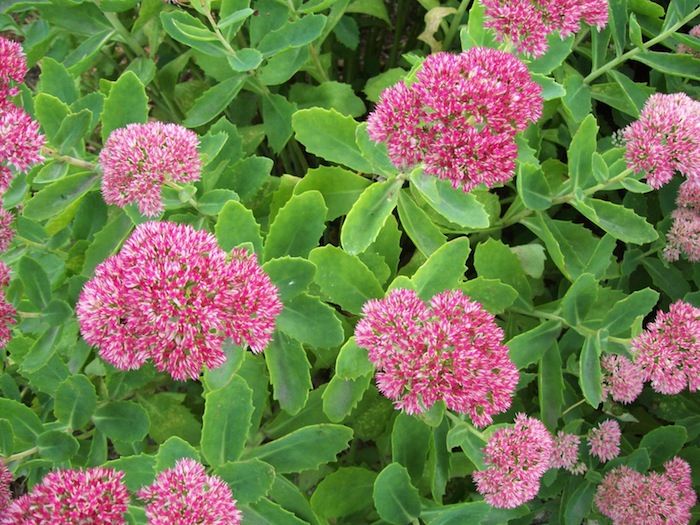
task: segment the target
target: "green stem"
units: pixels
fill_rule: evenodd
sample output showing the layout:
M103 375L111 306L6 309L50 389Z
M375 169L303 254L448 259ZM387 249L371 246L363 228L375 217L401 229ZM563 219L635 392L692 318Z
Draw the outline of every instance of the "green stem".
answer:
M33 447L29 449L22 452L17 453L4 458L4 461L7 463L20 460L24 458L32 455L38 452L38 447Z
M86 161L70 156L60 154L56 151L52 149L47 147L42 147L42 155L49 157L55 160L69 164L74 166L92 171L96 171L97 165L93 163Z
M108 12L104 12L104 15L116 31L122 38L127 46L138 56L146 56L146 53L142 46L136 40L121 22L116 13Z
M562 414L562 417L571 411L585 403L586 401L587 400L583 399L568 407Z
M444 412L453 423L462 425L466 425L469 431L480 439L485 442L489 440L483 433L478 430L470 423L460 418L448 410Z
M588 84L608 71L614 68L637 55L659 43L674 33L679 29L696 17L700 15L700 8L697 8L688 15L660 33L660 34L644 43L641 47L636 47L591 72L583 81Z
M472 0L461 0L460 4L457 10L452 19L450 26L446 35L443 41L443 50L449 50L453 40L457 34L459 30L463 16L467 9L471 1Z
M179 193L184 191L184 187L173 181L165 179L164 185L169 187L175 190ZM196 201L190 196L186 202L196 210L198 210L198 206Z

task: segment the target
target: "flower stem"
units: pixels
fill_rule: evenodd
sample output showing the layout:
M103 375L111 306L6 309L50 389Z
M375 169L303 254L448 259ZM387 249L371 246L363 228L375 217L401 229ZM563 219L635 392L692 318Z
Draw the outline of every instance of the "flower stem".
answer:
M93 163L76 158L71 156L63 155L52 149L47 147L42 147L42 155L49 157L60 162L63 162L74 166L92 171L97 171L97 164Z
M588 76L584 78L584 83L588 84L603 74L639 54L645 51L664 40L693 19L700 15L700 8L697 8L685 17L677 22L655 37L646 42L640 47L636 47L591 72Z
M562 413L562 417L576 408L580 406L586 402L586 399L582 399L577 402L569 407Z
M471 2L471 0L461 0L460 4L456 12L453 17L449 28L445 37L443 41L442 46L444 50L449 50L453 40L457 34L459 30L463 16L466 10Z
M478 430L470 423L460 418L447 409L445 413L448 417L454 424L465 425L470 432L483 441L487 443L488 439L483 433Z
M33 447L29 449L9 456L3 459L6 462L17 461L34 454L38 452L38 447Z
M118 34L120 35L126 45L138 56L146 56L145 50L143 48L122 23L115 12L103 12L104 15Z

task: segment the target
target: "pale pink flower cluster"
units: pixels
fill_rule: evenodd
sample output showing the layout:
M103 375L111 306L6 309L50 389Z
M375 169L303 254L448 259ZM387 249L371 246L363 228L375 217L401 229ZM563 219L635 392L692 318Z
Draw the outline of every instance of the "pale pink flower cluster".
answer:
M677 209L672 213L673 223L666 236L667 243L664 252L665 258L670 261L677 261L683 253L691 263L700 261L700 180L687 180L680 185L677 200Z
M601 30L608 22L608 5L606 0L482 0L487 18L485 26L495 30L497 41L512 43L519 52L535 56L543 55L547 49L547 37L550 33L557 32L564 38L578 31L582 21Z
M376 380L379 390L399 408L410 414L420 413L430 409L438 400L443 400L448 409L467 414L477 426L490 424L493 415L507 410L520 375L508 355L508 349L503 343L503 332L494 319L479 303L472 301L460 291L447 291L435 295L428 305L424 303L413 290L397 289L390 292L384 299L367 301L363 309L364 318L356 325L355 338L358 345L368 350L369 359L377 366Z
M620 466L608 472L598 487L595 497L595 503L601 513L612 520L613 525L687 525L691 520L691 510L697 500L697 496L693 488L690 465L677 456L664 464L665 472L661 473L654 472L644 475L626 466Z
M16 308L8 301L3 291L0 295L0 348L4 348L11 339L11 326L16 323ZM5 262L0 261L0 287L3 288L9 285L10 279L10 269Z
M700 309L680 300L670 305L668 312L659 311L654 322L648 324L643 332L632 340L631 347L635 361L642 369L645 381L650 381L655 391L665 394L677 394L687 387L692 393L700 389Z
M614 420L605 420L596 427L590 430L588 436L588 444L591 455L595 456L603 462L606 462L618 456L620 452L621 429L618 422Z
M700 58L700 52L695 50L684 44L680 44L677 48L677 52L683 54L690 54ZM700 25L696 25L690 30L689 35L700 39Z
M508 181L513 177L517 152L515 135L540 117L542 109L541 88L532 80L525 65L513 55L493 49L473 48L460 54L436 53L426 58L413 83L409 86L401 82L385 90L377 106L368 119L368 132L373 141L386 142L389 155L394 164L403 169L422 163L425 173L450 181L454 187L467 192L481 183L488 187Z
M242 515L236 506L236 502L229 487L220 477L207 475L203 466L192 459L186 458L178 461L175 466L160 473L153 484L140 490L137 496L147 502L145 509L149 525L187 525L191 524L208 525L237 525L241 523Z
M13 476L1 458L0 459L0 516L2 515L4 510L12 503L12 495L10 489L10 485L13 480Z
M603 398L610 396L613 400L623 403L631 403L642 393L644 382L643 371L639 365L624 356L611 354L606 354L601 359L601 364L604 372L602 385L603 391Z
M25 55L20 44L0 36L0 108L9 103L9 98L16 95L18 92L16 85L22 83L27 72L27 67Z
M57 470L46 475L40 484L36 485L31 492L15 500L5 511L0 518L0 525L72 525L79 524L102 525L117 525L126 523L124 516L127 510L129 495L123 481L124 474L109 468L96 467L83 470Z
M637 173L645 174L647 183L654 188L659 188L671 180L675 172L679 172L690 180L700 183L700 104L683 93L655 94L650 96L644 106L639 119L631 124L622 131L622 138L626 148L626 158L629 167Z
M117 255L110 257L96 268L95 275L84 287L77 304L76 311L83 337L90 344L98 347L103 358L118 368L131 369L140 367L148 358L152 359L157 369L168 372L174 379L198 378L203 366L213 369L221 366L226 358L221 344L229 337L237 345L248 344L254 353L261 352L267 345L282 307L277 290L254 257L243 249L235 249L228 254L221 250L212 234L196 230L190 226L166 222L148 222L138 226Z
M553 438L553 444L550 468L561 468L565 469L573 474L583 474L587 469L585 463L579 461L579 448L581 440L580 436L559 431Z
M513 426L496 430L483 450L486 469L472 474L478 490L490 505L500 508L514 508L534 498L539 491L541 478L550 466L553 448L553 440L543 423L522 413L517 415Z
M113 131L107 140L100 154L100 163L103 172L102 191L105 202L122 207L135 202L141 213L148 216L155 216L164 211L160 192L165 182L184 183L197 181L200 177L201 163L198 151L199 139L195 133L177 124L151 122L144 124L130 124L123 128Z

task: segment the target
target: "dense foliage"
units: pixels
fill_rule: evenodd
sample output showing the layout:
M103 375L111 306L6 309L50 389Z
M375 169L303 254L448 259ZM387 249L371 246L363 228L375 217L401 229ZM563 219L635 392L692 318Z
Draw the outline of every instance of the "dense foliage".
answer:
M0 0L0 286L0 520L0 524L367 524L684 523L695 522L700 466L700 213L700 69L700 0L183 0Z

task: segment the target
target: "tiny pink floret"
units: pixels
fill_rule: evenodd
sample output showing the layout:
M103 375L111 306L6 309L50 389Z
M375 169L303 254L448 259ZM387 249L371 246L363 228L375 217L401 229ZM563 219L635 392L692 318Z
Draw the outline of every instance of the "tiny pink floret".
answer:
M160 473L153 484L140 490L137 495L147 503L145 509L149 525L240 525L243 516L236 506L236 502L229 487L220 477L207 475L203 466L192 459L186 458L178 461L175 466Z
M117 255L109 258L96 268L94 277L85 286L78 301L76 312L84 339L90 344L99 348L101 356L116 367L123 369L139 368L149 357L160 371L166 371L177 380L196 379L204 366L212 369L221 366L227 360L222 345L228 337L237 345L248 345L254 353L260 352L267 346L275 326L275 320L282 308L276 288L253 255L238 247L228 254L221 250L212 234L196 230L190 226L166 222L148 222L138 226Z
M379 390L399 408L410 414L422 413L441 400L445 402L448 409L467 414L476 425L484 426L490 423L493 415L507 410L520 375L508 355L508 349L503 343L503 332L494 319L479 303L472 301L460 291L448 291L436 295L426 305L413 290L397 289L390 292L384 299L368 301L363 308L364 317L357 325L355 332L356 344L368 350L369 359L377 366L376 380Z

